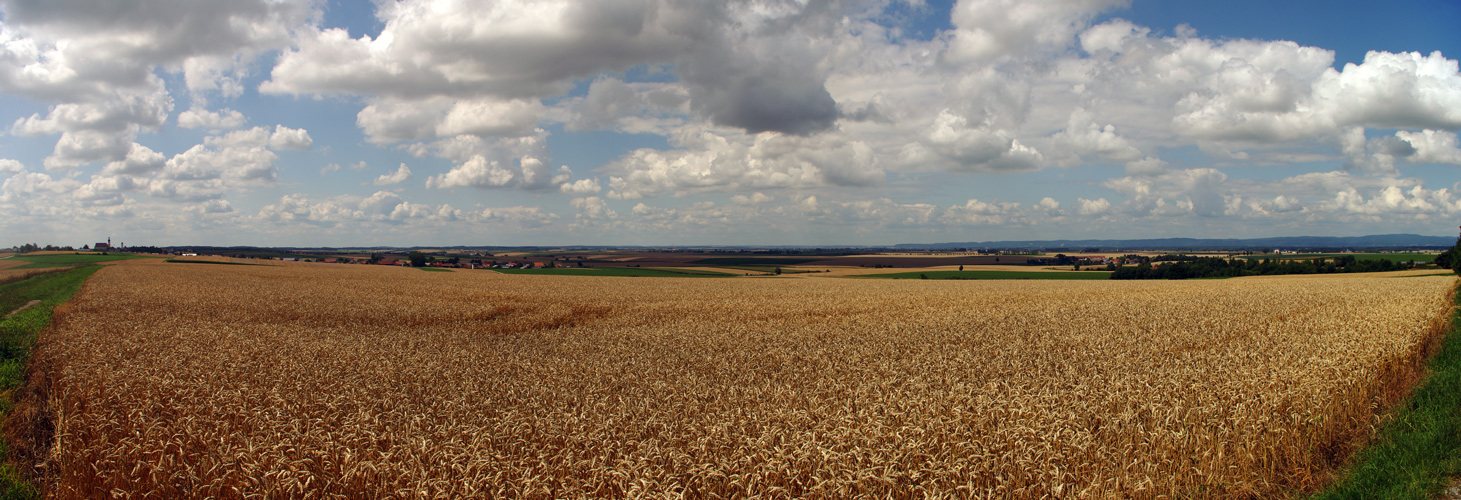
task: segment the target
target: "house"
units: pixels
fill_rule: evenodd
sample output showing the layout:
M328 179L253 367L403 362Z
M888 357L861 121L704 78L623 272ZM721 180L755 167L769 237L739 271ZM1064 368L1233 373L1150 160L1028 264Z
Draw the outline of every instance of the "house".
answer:
M386 265L388 266L397 264L397 259L389 258L382 258L377 262L381 265Z

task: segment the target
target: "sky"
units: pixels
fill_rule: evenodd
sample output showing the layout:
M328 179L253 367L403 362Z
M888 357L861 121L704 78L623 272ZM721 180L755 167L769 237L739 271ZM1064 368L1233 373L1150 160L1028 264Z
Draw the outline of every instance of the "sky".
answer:
M1339 236L1403 233L1451 236L1461 224L1461 29L1461 2L1418 1L915 0L0 0L0 247L31 243L81 246L109 238L132 245L364 246L527 245L839 245L1104 238Z

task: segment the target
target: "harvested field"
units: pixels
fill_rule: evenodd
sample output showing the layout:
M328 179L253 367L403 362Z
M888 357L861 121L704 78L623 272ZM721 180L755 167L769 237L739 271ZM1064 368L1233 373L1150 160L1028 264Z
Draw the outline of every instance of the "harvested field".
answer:
M51 408L58 416L47 491L53 498L246 498L733 497L751 495L774 497L1278 497L1317 487L1367 434L1385 403L1405 393L1441 332L1454 277L1236 280L1169 282L1068 281L742 280L524 277L485 272L428 273L384 266L208 266L143 260L118 263L98 272L39 345L38 365L50 373Z

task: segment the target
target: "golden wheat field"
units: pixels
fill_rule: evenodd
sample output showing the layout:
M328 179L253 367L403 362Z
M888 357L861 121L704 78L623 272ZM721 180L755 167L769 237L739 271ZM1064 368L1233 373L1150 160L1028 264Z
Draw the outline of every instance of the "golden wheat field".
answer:
M1316 487L1370 431L1385 404L1411 384L1440 335L1454 277L1190 281L1186 282L659 279L499 275L485 270L439 273L380 266L230 266L137 260L98 271L43 338L36 360L47 373L55 432L46 464L48 496L56 498L736 498L741 497L1046 498L1281 497Z

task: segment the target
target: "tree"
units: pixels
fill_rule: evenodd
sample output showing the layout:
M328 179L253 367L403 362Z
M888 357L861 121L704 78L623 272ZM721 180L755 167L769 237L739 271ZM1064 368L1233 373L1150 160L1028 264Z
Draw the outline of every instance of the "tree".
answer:
M426 256L422 253L418 251L413 251L408 254L408 259L412 267L423 267L426 262Z
M774 272L776 275L780 275L782 274L782 270L780 267L776 267Z
M963 270L964 272L964 266L962 265L960 265L958 270L962 272Z
M1441 268L1451 269L1461 275L1461 237L1458 237L1457 243L1440 254L1434 259L1434 263Z

